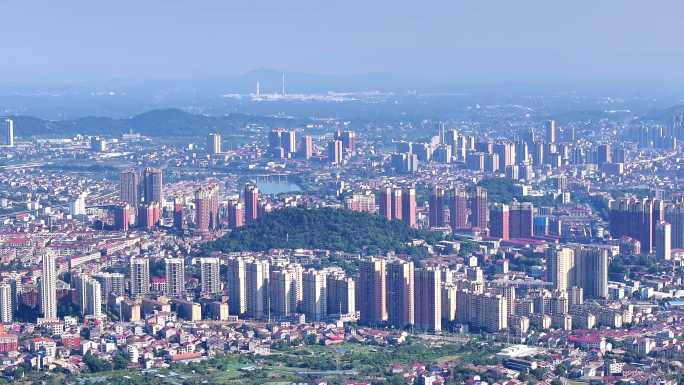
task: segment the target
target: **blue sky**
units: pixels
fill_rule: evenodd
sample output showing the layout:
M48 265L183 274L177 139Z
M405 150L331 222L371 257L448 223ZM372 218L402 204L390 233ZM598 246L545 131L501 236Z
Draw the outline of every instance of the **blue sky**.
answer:
M122 79L142 80L164 78L197 79L228 77L262 67L288 71L343 75L367 73L387 73L436 79L484 80L513 78L542 81L552 79L656 81L662 83L684 83L684 50L681 17L684 11L682 0L639 1L633 0L522 0L424 1L350 0L345 1L283 0L168 0L66 1L0 0L0 44L3 53L0 68L0 82L71 82Z

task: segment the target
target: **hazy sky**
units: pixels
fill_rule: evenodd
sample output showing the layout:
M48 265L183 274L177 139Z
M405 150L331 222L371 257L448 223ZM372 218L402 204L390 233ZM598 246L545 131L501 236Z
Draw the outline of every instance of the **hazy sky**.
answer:
M513 77L527 79L572 78L592 80L605 78L641 81L684 82L684 25L682 21L684 2L680 0L499 0L446 1L362 0L167 0L65 1L0 0L0 81L82 81L117 79L196 78L228 77L261 67L290 71L330 74L349 74L381 72L449 79L492 79Z

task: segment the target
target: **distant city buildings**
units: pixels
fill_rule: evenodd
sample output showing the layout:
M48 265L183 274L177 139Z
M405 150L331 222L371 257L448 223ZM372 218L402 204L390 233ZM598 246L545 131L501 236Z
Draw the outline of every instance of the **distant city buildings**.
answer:
M141 194L140 189L140 176L137 170L133 169L126 169L120 175L120 199L124 202L128 203L131 207L137 208L139 206Z
M143 173L144 199L145 204L150 204L154 202L160 203L162 202L163 194L162 173L161 169L155 168L146 168Z
M221 136L219 133L210 133L207 138L207 152L211 155L218 155L222 153L222 149Z
M0 145L8 147L14 147L15 143L14 142L14 121L9 118L2 118L0 121Z
M607 338L621 345L610 357L619 360L623 352L647 354L649 362L677 357L681 284L680 269L684 256L684 196L681 192L681 145L684 117L658 123L633 118L582 120L543 121L536 111L519 120L495 104L471 108L492 118L486 121L426 119L363 125L359 133L348 129L357 124L335 119L314 119L300 127L284 129L249 123L239 134L249 139L224 151L220 133L200 134L200 145L130 134L103 137L82 134L60 139L32 137L3 152L0 247L4 268L0 283L0 321L8 327L0 336L0 352L6 359L5 369L19 362L37 369L56 367L80 371L79 353L87 352L104 360L126 353L131 369L156 368L180 361L233 353L268 354L269 349L318 341L324 346L353 343L391 347L403 344L409 334L450 332L438 341L481 334L490 343L544 345L551 369L562 360L577 374L586 362L612 367L599 352L608 350ZM367 220L397 233L367 234L392 246L373 245L352 225L338 226L333 215L306 226L320 226L324 235L340 231L361 239L335 239L331 244L288 249L277 243L294 244L309 236L296 228L268 228L269 221L259 221L271 211L347 209L338 214ZM502 352L502 368L526 371L534 365L515 361L516 348ZM263 245L253 230L276 232ZM268 188L286 179L291 192ZM8 132L9 120L0 120L6 148ZM54 159L69 159L77 171L61 165ZM113 177L107 161L122 171ZM430 382L429 375L404 378ZM37 328L26 320L37 315Z
M343 145L342 141L338 140L333 140L328 143L327 154L328 162L334 165L341 165L344 159L343 149Z
M446 223L444 213L444 190L440 187L435 186L432 190L429 197L429 224L430 228L439 228L444 227Z

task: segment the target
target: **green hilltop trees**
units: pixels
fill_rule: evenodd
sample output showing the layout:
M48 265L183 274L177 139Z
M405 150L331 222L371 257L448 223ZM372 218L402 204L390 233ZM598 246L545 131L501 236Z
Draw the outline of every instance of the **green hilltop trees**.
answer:
M380 251L401 250L405 248L405 243L415 239L423 239L433 244L441 238L440 234L411 228L401 221L389 221L379 216L341 209L325 208L310 209L294 208L285 208L266 215L256 222L235 230L215 241L205 245L205 252L219 250L224 252L239 251L263 251L275 248L295 249L299 248L312 249L323 249L350 252L366 252L371 253Z

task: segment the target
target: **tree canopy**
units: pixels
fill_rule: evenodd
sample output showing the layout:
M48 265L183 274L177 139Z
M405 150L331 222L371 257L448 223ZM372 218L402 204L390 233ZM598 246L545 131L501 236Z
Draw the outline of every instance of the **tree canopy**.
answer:
M285 208L266 215L256 222L235 230L215 241L205 245L205 251L219 250L224 252L237 251L262 251L275 248L294 249L300 248L311 249L325 249L337 251L356 252L366 251L370 252L396 250L402 249L406 243L414 239L423 239L432 244L442 238L438 233L411 228L401 221L389 221L379 216L341 209L325 208L312 209L292 208Z

